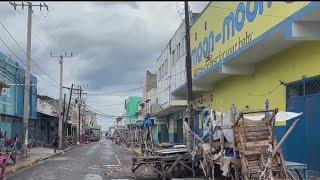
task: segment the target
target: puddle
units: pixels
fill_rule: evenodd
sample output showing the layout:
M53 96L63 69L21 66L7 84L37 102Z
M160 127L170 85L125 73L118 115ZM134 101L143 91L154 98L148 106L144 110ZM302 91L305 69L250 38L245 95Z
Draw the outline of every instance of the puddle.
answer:
M96 174L88 174L84 176L83 180L103 180L103 179L100 175Z
M92 169L95 170L101 168L97 165L91 165L93 166L89 166L88 169Z
M102 165L105 167L120 167L120 165L117 165L110 164L106 165Z
M57 161L61 161L70 160L72 158L60 157L56 157L58 158L49 159L52 160Z

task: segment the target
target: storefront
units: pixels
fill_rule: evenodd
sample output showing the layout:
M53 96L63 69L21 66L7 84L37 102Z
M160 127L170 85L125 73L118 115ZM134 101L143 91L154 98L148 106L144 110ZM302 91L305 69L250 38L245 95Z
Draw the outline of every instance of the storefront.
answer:
M320 2L278 1L250 1L246 2L210 2L190 30L190 37L193 72L193 88L197 100L203 97L206 102L212 93L212 109L225 112L230 110L232 104L236 105L237 109L263 109L265 100L268 99L270 103L270 109L277 108L290 111L288 103L293 102L292 98L288 99L286 86L292 82L319 75L320 60L320 53L318 49L320 45L320 29L319 24L320 18L319 14ZM318 162L311 162L309 158L300 159L295 157L302 155L313 157L319 156L311 149L301 150L291 147L290 152L295 151L295 156L290 155L288 150L284 152L286 160L299 161L308 164L309 170L320 171L319 167L314 164L320 164L320 159L312 158ZM290 136L288 142L294 142L297 147L296 142L306 142L316 135L302 136L308 127L302 124L298 127L305 130L297 130L295 136ZM319 113L312 110L313 114L304 119L305 123L312 123ZM290 105L303 113L310 113L304 108L295 108L302 105L295 101ZM182 94L186 87L182 86L176 91L174 95ZM312 101L312 107L320 106L320 101ZM277 124L277 128L287 127L287 124Z

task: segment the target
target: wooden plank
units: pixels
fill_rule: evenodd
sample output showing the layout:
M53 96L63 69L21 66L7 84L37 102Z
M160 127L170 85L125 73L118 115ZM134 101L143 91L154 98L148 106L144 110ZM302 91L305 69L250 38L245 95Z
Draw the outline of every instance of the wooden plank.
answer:
M245 131L248 132L258 132L265 131L269 131L268 127L266 126L248 126L244 129L243 127L238 127L237 130L238 133L244 133Z
M269 141L267 140L263 140L261 141L252 142L248 142L244 145L247 145L245 146L249 148L260 147L267 146L268 148L269 144Z

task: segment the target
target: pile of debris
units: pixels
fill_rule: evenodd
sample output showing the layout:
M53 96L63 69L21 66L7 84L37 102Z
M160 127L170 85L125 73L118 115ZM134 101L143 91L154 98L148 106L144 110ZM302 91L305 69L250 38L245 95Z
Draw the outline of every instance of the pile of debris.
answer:
M208 108L203 109L202 118L204 122L204 134L201 138L199 136L191 139L202 139L197 143L192 142L187 138L186 144L192 144L188 148L189 153L199 161L202 169L205 176L213 178L216 174L230 177L233 179L288 179L284 158L281 152L280 148L299 121L299 119L296 120L278 143L277 143L274 132L275 124L276 121L284 121L296 118L302 114L298 113L279 111L277 109L271 110L258 110L254 111L245 110L238 113L233 105L231 109L228 113L220 113Z

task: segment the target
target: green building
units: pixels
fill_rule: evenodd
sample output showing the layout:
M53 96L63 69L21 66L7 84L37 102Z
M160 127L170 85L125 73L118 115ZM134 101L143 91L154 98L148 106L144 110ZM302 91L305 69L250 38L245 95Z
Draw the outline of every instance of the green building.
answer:
M125 101L126 117L126 125L135 124L138 118L138 113L137 115L138 109L138 104L142 102L143 98L138 96L129 96Z

